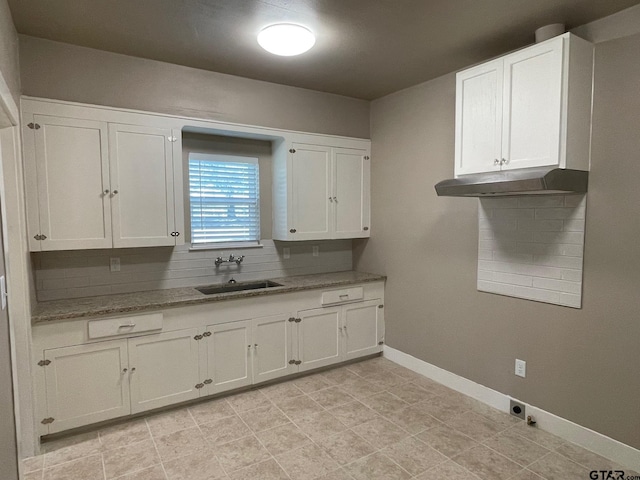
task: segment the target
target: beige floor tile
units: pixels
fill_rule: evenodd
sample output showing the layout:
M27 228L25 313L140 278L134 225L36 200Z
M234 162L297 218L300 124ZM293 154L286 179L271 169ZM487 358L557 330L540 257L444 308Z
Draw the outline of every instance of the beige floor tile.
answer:
M478 480L479 478L463 467L450 460L427 471L422 474L415 477L415 480Z
M72 479L76 480L103 480L104 476L101 456L97 454L75 460L49 468L44 469L43 480L68 480Z
M245 468L233 473L229 476L230 480L288 480L289 478L275 460L271 459Z
M261 388L260 391L266 395L271 401L275 402L303 395L302 391L289 381L280 383Z
M339 468L339 465L326 453L322 449L312 444L305 447L278 456L275 458L291 479L302 480L310 480L327 474Z
M478 445L478 443L469 437L448 426L444 425L423 432L418 435L418 438L447 457L451 458L465 451Z
M160 463L160 459L156 450L154 443L150 440L146 440L138 443L109 450L103 453L104 465L107 479L111 479L146 468L154 466Z
M353 477L347 473L344 469L340 469L332 472L328 474L318 478L317 480L353 480Z
M511 477L520 471L522 467L500 454L482 445L481 445L468 450L453 458L454 461L484 480L505 480Z
M249 428L255 432L266 430L272 428L289 423L290 423L289 419L283 414L281 410L274 406L268 406L266 407L262 407L251 410L240 412L239 415Z
M360 377L344 367L341 368L333 369L322 373L321 375L328 383L336 385L341 385L354 382L360 379Z
M164 462L194 453L201 452L210 451L209 445L205 440L199 428L195 427L189 429L183 430L155 438L155 443L161 459Z
M479 442L489 438L499 433L504 430L504 427L481 415L472 411L468 411L454 417L445 423L467 436Z
M625 470L614 462L577 445L567 443L557 448L556 452L569 459L581 465L590 470Z
M359 460L346 466L345 469L355 480L405 480L411 478L411 475L400 467L385 455L379 452Z
M345 465L375 452L375 448L361 437L351 431L346 431L330 437L325 438L317 443L328 455L341 465Z
M398 385L402 384L407 383L406 379L397 375L390 371L384 371L383 373L369 375L362 377L367 381L373 384L381 387L386 390Z
M544 480L543 478L536 474L528 470L523 470L510 479L511 480Z
M552 450L557 448L566 443L565 441L558 437L540 429L537 427L528 425L524 422L520 422L510 429L512 431L544 447Z
M358 375L362 377L366 376L377 375L382 375L393 370L393 366L388 363L384 362L380 362L369 360L364 361L348 365L346 368Z
M38 470L27 473L26 473L22 476L22 480L41 480L43 479L44 471L42 470Z
M38 470L42 470L44 467L44 455L39 455L33 457L27 458L22 460L22 464L23 472L26 473L33 472Z
M541 446L528 440L512 431L506 431L485 441L484 444L502 454L511 460L523 466L527 466L550 452Z
M392 445L383 450L382 453L388 456L388 457L413 476L417 475L437 465L445 462L450 459L425 444L415 437L409 437L400 442Z
M190 411L197 424L201 424L213 422L228 417L233 416L235 413L225 398L224 398L197 404L189 408Z
M83 434L65 438L49 443L42 444L44 448L48 453L45 454L44 467L47 468L94 454L101 453L102 447L97 432L92 432L88 434Z
M328 410L328 412L349 428L365 422L378 416L377 412L374 411L359 401L354 401Z
M292 419L295 419L308 416L325 410L320 405L308 396L305 395L285 400L277 403L277 405L286 415Z
M222 466L228 474L232 472L269 459L271 456L254 435L253 435L216 447L216 454Z
M408 433L387 420L380 418L376 418L374 419L359 425L355 426L352 430L363 438L377 448L384 448L390 445L398 442L409 436Z
M414 405L414 408L418 409L444 422L450 420L454 417L463 413L469 409L456 398L450 398L447 396L439 396Z
M228 403L238 412L239 412L272 405L271 401L259 390L250 390L227 398Z
M328 381L320 374L314 374L292 380L292 384L299 388L303 392L308 394L314 392L327 388L334 385Z
M178 409L147 417L147 423L153 436L161 436L196 426L196 423L187 409Z
M226 474L217 458L209 452L197 453L164 462L163 461L164 468L167 474L168 480L211 480L224 477Z
M438 395L447 395L452 393L454 391L435 381L423 376L419 376L418 378L413 378L411 382L415 384L431 393Z
M407 403L388 392L384 392L362 399L363 403L378 413L384 415L403 409L409 406Z
M353 382L348 383L341 386L344 391L355 398L361 400L370 396L378 394L386 390L384 387L379 385L374 385L374 384L363 379L360 379Z
M218 445L230 442L241 438L250 435L252 432L240 418L234 414L234 416L225 418L199 426L204 436L211 445Z
M567 480L583 480L587 478L590 470L573 462L560 454L552 453L529 465L528 469L548 480L554 480L558 479Z
M348 394L338 386L334 386L309 394L310 397L324 408L328 409L340 406L355 400L352 396Z
M437 427L443 425L440 421L419 409L410 407L395 411L384 416L386 418L402 428L412 434L417 434L425 430Z
M425 401L437 395L428 391L413 383L405 383L403 384L397 385L390 388L387 391L409 404L413 404Z
M289 424L256 433L257 437L272 455L278 455L308 445L311 441L304 432L294 425L290 423Z
M148 468L135 472L119 477L115 480L167 480L167 477L161 465L156 465L156 466Z
M500 411L480 402L474 402L471 406L472 410L502 426L506 429L524 421L519 418L504 412Z
M145 419L141 419L101 429L99 433L101 443L104 449L116 448L133 443L137 443L141 441L150 439L150 432Z
M315 441L321 440L321 439L347 430L346 426L329 413L324 411L315 414L297 419L293 422L308 436Z

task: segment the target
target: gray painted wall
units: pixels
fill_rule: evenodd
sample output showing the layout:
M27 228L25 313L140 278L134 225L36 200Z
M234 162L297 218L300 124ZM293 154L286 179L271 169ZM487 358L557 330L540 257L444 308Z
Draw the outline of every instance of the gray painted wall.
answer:
M478 235L478 200L436 197L433 185L438 181L453 176L455 76L451 74L372 102L372 208L374 235L369 241L355 241L354 260L357 270L388 274L385 299L388 345L474 381L537 406L640 449L640 383L638 379L640 324L640 241L640 221L638 216L640 165L638 157L640 150L640 62L640 34L597 45L591 176L586 223L583 306L580 310L478 292L476 286ZM514 376L514 358L527 360L527 379Z
M12 19L7 0L0 0L0 70L8 86L17 105L19 105L20 89L20 75L18 57L18 37Z
M23 94L33 96L143 110L208 119L310 132L369 138L369 102L341 96L286 86L96 50L20 35L20 63Z

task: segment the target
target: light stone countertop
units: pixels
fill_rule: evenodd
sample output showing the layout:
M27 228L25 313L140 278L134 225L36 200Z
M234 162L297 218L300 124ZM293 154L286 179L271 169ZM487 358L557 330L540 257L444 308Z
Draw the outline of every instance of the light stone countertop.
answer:
M130 293L38 302L32 312L32 324L59 320L153 310L252 297L285 293L386 280L386 276L352 271L340 272L267 279L282 285L278 287L206 295L198 291L193 287L188 287Z

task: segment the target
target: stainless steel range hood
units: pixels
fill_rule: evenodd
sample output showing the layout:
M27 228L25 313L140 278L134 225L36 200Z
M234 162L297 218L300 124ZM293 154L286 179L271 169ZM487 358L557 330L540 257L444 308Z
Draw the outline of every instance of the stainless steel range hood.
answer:
M470 197L503 196L584 193L588 190L588 171L544 167L467 175L442 181L435 185L437 196L465 196Z

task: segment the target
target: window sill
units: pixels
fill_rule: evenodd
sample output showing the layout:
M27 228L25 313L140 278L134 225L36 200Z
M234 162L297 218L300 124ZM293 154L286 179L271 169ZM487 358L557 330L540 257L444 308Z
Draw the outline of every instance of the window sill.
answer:
M251 243L243 242L238 243L230 243L217 245L213 244L193 245L190 246L189 251L203 251L212 250L216 251L227 250L234 249L232 250L245 249L263 248L265 246L263 244L250 242Z

